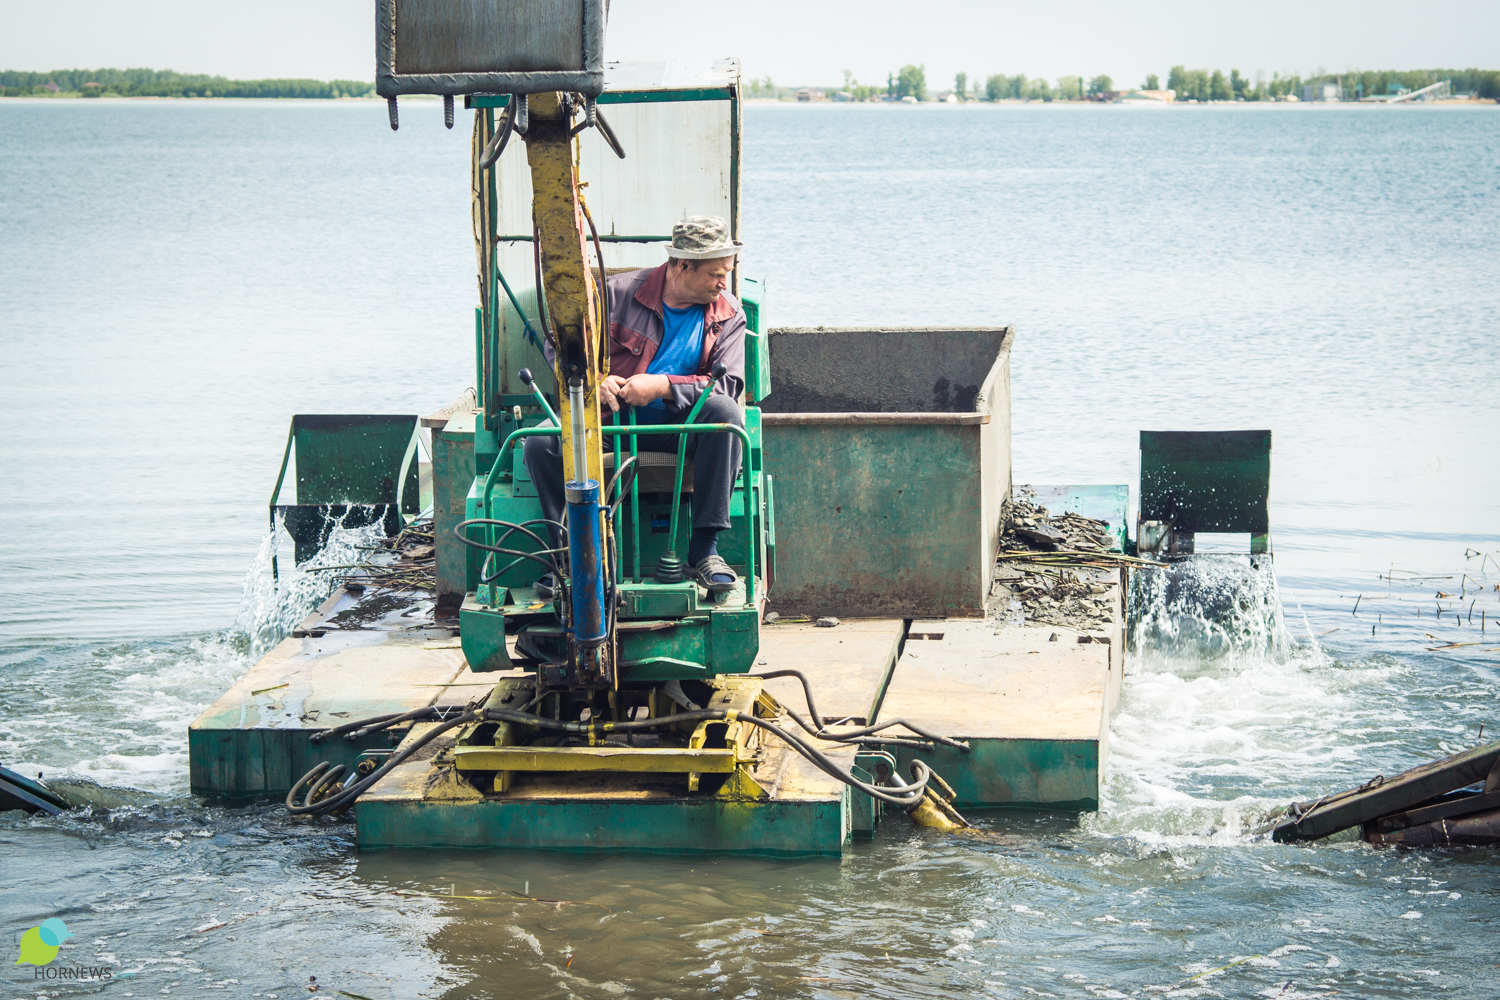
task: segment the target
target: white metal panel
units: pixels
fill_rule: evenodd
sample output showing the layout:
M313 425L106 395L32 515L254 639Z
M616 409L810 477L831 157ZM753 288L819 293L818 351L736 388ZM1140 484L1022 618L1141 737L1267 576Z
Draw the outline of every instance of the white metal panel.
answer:
M733 57L709 61L672 60L668 61L606 62L604 67L605 91L644 91L726 87L736 85L739 77L739 61Z
M620 161L595 129L586 130L579 136L579 172L584 196L601 235L669 235L673 224L686 215L701 214L732 217L730 104L727 100L610 105L601 107L628 155ZM499 229L506 235L528 235L532 232L530 174L523 143L515 137L501 160L498 179ZM660 246L611 244L605 246L607 267L653 266L664 260ZM501 258L509 276L518 257L530 272L530 249L515 246Z
M728 99L608 104L599 105L628 155L620 161L596 129L586 129L579 135L578 160L582 192L601 236L670 235L674 223L686 215L717 215L728 219L739 235L734 210L734 141L731 103ZM737 59L697 63L676 62L612 64L606 68L607 87L612 91L682 90L731 86L738 83ZM497 165L498 231L504 235L530 236L532 232L532 191L524 139L514 135ZM502 378L509 392L523 391L510 377L524 365L531 368L544 388L553 388L540 352L528 344L513 309L502 311ZM496 261L535 323L533 245L529 242L500 243ZM662 244L603 243L605 265L610 269L655 267L666 260Z

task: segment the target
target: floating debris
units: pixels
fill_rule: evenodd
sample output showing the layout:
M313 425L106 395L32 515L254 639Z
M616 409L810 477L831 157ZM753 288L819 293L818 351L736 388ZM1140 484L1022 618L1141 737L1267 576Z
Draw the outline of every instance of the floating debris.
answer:
M419 520L408 525L396 536L382 540L373 550L384 553L394 553L397 557L394 562L362 563L356 567L361 573L347 578L347 582L369 585L390 590L436 590L436 563L433 521Z
M1065 513L1055 516L1035 501L1034 492L1028 487L1021 486L1014 489L1002 509L1002 522L1005 527L1000 543L1000 552L1045 552L1063 550L1081 553L1106 553L1108 549L1108 523L1074 513Z

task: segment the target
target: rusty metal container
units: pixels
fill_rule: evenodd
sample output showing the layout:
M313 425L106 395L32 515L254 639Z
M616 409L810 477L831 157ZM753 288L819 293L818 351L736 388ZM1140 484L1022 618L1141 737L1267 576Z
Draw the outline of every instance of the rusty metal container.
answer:
M1009 354L1015 330L1008 328L794 328L769 331L773 391L762 402L765 470L774 477L776 563L768 604L777 612L848 617L879 616L922 617L982 616L993 568L1002 505L1011 488Z

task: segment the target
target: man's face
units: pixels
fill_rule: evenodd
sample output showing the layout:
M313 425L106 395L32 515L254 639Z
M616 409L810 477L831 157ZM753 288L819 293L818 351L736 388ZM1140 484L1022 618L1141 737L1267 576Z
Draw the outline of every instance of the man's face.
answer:
M676 291L679 297L692 303L706 305L717 301L719 294L727 288L729 276L733 270L736 258L730 256L701 262L695 269L691 262L679 270Z

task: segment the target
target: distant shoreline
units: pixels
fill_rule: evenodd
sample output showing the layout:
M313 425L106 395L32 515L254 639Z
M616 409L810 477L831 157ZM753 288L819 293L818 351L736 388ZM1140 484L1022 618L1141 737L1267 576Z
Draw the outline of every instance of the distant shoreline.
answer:
M820 108L884 107L889 108L976 108L1032 106L1085 107L1202 107L1211 106L1309 108L1316 107L1430 107L1489 106L1500 104L1500 99L1480 98L1456 98L1391 105L1383 102L1356 101L1301 102L1245 101L1153 101L1130 102L1067 100L1053 101L1014 99L956 102L929 101L913 103L884 101L846 102L811 102L770 98L746 98L745 105Z
M810 102L769 98L742 98L745 105L797 108L986 108L1040 106L1091 108L1132 106L1169 107L1241 106L1246 107L1474 107L1500 105L1500 100L1487 98L1455 98L1390 105L1378 102L1246 102L1242 101L1124 102L1007 99L996 101L945 102L931 101L912 103L876 101L862 102ZM110 94L92 97L79 93L60 92L55 94L0 95L0 100L51 102L57 101L166 102L349 103L384 104L384 99L372 96L310 97L171 96ZM438 102L440 98L434 95L402 95L402 101Z

